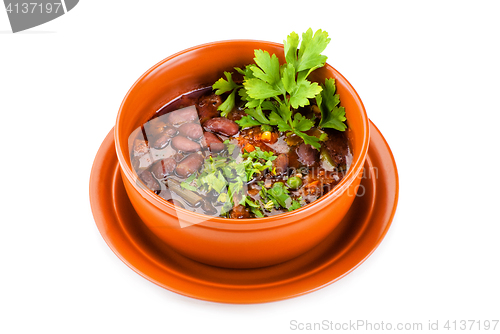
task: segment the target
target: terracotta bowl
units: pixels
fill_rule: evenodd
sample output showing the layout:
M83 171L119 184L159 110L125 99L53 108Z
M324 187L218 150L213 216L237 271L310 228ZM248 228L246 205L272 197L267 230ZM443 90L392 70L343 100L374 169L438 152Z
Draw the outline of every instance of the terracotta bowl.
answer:
M222 76L223 71L234 71L233 66L241 67L253 62L254 49L263 49L275 54L284 62L283 45L269 42L246 40L234 40L205 44L182 51L165 59L150 69L137 80L125 97L120 108L115 127L115 146L125 187L131 202L145 225L158 237L182 255L210 265L233 268L254 268L277 264L294 258L309 250L333 232L352 204L361 179L369 142L369 122L363 105L355 90L345 78L331 66L327 65L311 74L311 80L323 82L325 78L335 77L338 92L341 98L341 104L345 107L348 127L347 133L350 141L353 158L349 171L338 186L316 201L297 210L270 217L239 220L207 216L174 206L141 185L131 167L128 142L130 134L148 120L157 110L178 96L198 88L209 86Z

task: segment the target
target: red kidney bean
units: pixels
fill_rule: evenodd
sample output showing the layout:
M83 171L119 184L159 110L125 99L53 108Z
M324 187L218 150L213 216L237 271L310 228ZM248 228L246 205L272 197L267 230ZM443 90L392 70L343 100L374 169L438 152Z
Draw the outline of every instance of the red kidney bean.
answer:
M203 135L203 130L199 124L195 123L186 123L184 124L183 124L178 128L179 134L193 140L197 140L201 138Z
M204 132L204 137L202 141L202 145L205 147L209 147L211 152L218 152L222 151L226 148L221 139L214 134L210 132Z
M275 160L273 161L273 165L275 168L277 174L285 174L287 171L289 160L288 155L286 154L279 154Z
M153 144L153 148L158 149L162 149L166 147L170 141L172 137L174 137L177 132L177 130L173 128L167 128L166 130L157 137Z
M187 177L195 172L200 169L204 161L204 159L200 154L194 153L188 156L179 163L178 164L175 170L175 171L179 176L183 177Z
M161 190L160 186L158 182L148 170L142 172L139 176L140 180L144 183L147 188L158 194Z
M195 106L191 106L184 108L173 111L168 114L169 115L168 120L168 124L170 124L176 126L185 123L191 122L198 119L198 114Z
M317 160L318 151L315 148L308 144L303 143L297 148L296 152L300 162L305 165L310 166L312 166Z
M163 179L169 175L174 171L177 164L177 162L171 157L170 157L156 162L151 168L151 173L158 179Z
M236 135L239 131L239 127L237 123L224 117L218 117L207 120L203 125L204 129L208 131L216 132L228 136Z
M222 140L220 139L214 134L210 132L204 132L204 138L202 141L202 145L204 146L211 147L209 146L213 143L222 143Z
M177 136L172 139L172 147L177 150L185 152L195 152L201 150L201 146L198 143L187 138L182 136Z
M211 144L210 145L210 151L213 152L219 152L223 151L226 147L225 144L221 143L213 143Z
M199 115L200 121L202 124L209 119L219 116L220 112L216 109L222 104L221 96L214 94L204 95L200 97L197 103L196 107Z

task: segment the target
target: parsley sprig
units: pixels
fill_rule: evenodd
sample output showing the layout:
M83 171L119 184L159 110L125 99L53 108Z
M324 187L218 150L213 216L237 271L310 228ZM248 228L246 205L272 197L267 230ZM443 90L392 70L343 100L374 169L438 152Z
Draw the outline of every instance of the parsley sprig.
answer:
M308 79L309 74L316 69L324 66L328 57L321 54L330 42L327 32L320 29L313 34L312 29L308 29L302 36L301 42L297 33L292 32L284 42L284 51L286 63L280 65L278 57L263 50L254 50L254 57L255 64L250 64L243 68L235 68L243 77L243 84L235 83L230 72L224 72L225 78L221 78L213 85L216 95L230 93L226 99L219 107L222 116L226 116L235 107L236 92L245 103L246 115L237 122L242 128L265 125L277 126L279 131L297 135L307 143L320 150L320 139L305 133L315 125L315 118L305 118L297 109L309 105L314 98L321 111L322 117L318 125L323 128L333 128L341 131L345 130L345 109L339 106L340 100L336 91L334 79L326 79L325 83L321 85Z

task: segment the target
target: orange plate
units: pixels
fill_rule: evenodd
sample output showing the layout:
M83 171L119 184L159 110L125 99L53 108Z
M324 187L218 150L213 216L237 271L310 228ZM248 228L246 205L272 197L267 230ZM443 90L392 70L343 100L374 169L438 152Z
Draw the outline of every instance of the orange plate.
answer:
M229 303L258 303L275 301L290 298L312 292L338 280L359 266L376 248L382 240L390 226L396 209L398 197L398 176L395 162L389 147L379 130L371 123L371 137L368 155L365 165L365 173L357 197L347 215L337 229L325 240L310 251L290 261L269 267L254 269L229 269L210 266L189 259L176 253L146 229L130 203L124 189L115 152L113 130L107 135L96 156L90 177L90 201L96 224L103 238L116 255L127 265L139 274L154 283L171 291L187 296L209 301Z

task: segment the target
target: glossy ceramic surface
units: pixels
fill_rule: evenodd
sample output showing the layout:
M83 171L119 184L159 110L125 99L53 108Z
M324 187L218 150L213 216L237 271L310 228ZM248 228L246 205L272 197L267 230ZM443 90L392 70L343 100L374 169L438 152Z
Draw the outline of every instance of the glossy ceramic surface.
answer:
M183 295L209 301L229 303L258 303L276 301L302 295L319 289L340 279L361 264L376 248L387 233L395 213L398 197L398 177L395 162L389 147L378 129L372 123L370 149L364 166L366 171L357 196L351 208L339 225L325 240L308 252L294 259L278 265L255 269L230 269L210 266L192 260L179 254L163 242L144 225L131 204L124 189L119 167L114 148L112 130L103 142L94 162L90 183L90 193L91 205L97 227L107 244L122 261L141 276L162 287Z
M253 62L254 49L263 49L276 54L283 63L283 45L269 42L253 41L224 41L202 45L183 51L164 60L145 73L130 89L121 106L115 128L115 144L126 192L136 212L150 231L181 254L197 261L228 268L252 268L268 266L292 259L316 246L337 227L355 199L369 144L369 122L361 100L354 89L344 77L328 64L311 74L311 79L323 82L325 78L334 77L341 102L345 109L349 129L347 133L353 154L353 162L347 174L335 189L309 205L293 211L270 217L249 219L228 219L204 215L176 207L143 187L131 170L128 148L129 135L166 103L182 94L200 87L207 87L214 83L224 71L234 71L233 66L243 66Z

